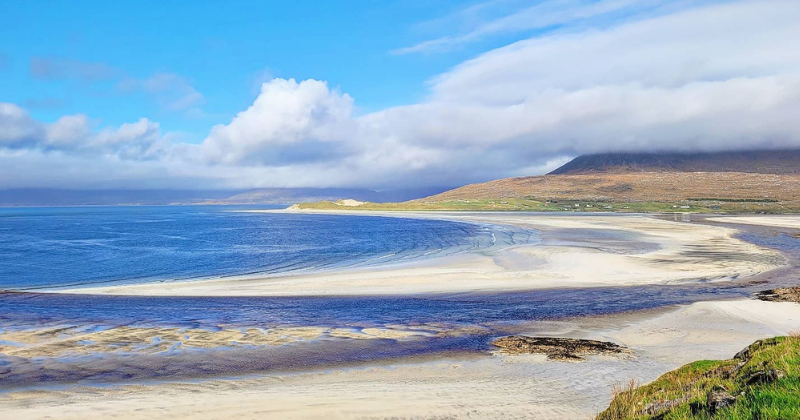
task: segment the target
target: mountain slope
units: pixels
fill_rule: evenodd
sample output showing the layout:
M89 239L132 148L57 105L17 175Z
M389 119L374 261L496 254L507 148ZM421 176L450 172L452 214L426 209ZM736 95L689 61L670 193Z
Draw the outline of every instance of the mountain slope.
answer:
M704 153L613 153L586 155L579 156L561 167L551 172L551 175L602 173L655 172L737 172L771 174L800 174L800 150L779 150L777 151L747 151Z
M461 187L422 199L411 201L407 204L452 208L467 203L474 210L555 210L599 208L615 211L662 211L675 209L688 211L791 212L800 211L800 151L758 151L693 154L609 154L580 156L548 175L503 179Z
M469 185L415 201L432 202L478 199L528 199L542 201L562 200L573 201L585 201L640 202L644 201L671 202L705 199L755 201L800 201L800 175L742 173L738 172L647 172L643 173L627 173L564 175L551 175L502 179L485 183Z
M547 175L510 178L468 185L424 198L400 203L363 203L352 209L363 210L429 210L578 211L667 212L679 211L694 212L793 212L800 212L800 150L686 154L674 153L622 153L581 156ZM322 210L327 209L341 209L341 205L329 202L300 204L298 208Z

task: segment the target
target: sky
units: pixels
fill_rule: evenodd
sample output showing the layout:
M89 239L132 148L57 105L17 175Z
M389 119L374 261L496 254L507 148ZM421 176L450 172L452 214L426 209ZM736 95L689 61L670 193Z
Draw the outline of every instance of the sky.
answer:
M79 1L0 2L0 188L36 187L90 189L317 187L361 187L381 189L460 185L500 178L546 173L579 154L621 151L703 151L800 148L800 2L793 0L523 0L269 1L117 2Z

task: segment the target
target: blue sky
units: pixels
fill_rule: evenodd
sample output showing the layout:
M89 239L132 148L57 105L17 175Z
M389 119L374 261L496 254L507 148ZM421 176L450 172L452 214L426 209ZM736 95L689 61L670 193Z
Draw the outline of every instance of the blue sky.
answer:
M216 2L66 1L2 2L0 15L0 188L27 187L110 188L393 187L446 186L548 172L578 154L619 151L694 151L800 148L800 2L793 0L511 0Z
M0 19L4 40L0 52L6 56L7 68L0 81L3 100L25 105L33 117L50 123L65 114L85 113L105 124L118 125L140 116L159 121L165 131L185 132L187 141L200 142L213 124L224 122L249 105L258 92L257 83L271 77L325 80L356 98L360 113L420 101L426 94L426 80L484 49L508 42L508 36L441 54L396 54L391 51L456 28L461 22L431 21L456 13L475 2L410 0L394 1L305 1L161 2L58 1L4 2ZM143 80L158 74L175 74L203 95L196 105L202 112L166 109L147 93L120 91L119 81L130 78ZM88 80L66 76L43 77L32 74L31 61L35 59L104 65L107 71ZM498 4L504 10L516 3Z

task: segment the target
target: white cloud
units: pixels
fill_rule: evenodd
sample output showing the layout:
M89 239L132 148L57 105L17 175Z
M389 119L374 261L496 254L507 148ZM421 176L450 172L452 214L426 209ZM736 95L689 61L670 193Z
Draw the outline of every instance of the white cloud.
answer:
M76 115L64 116L52 124L45 126L45 143L54 147L73 146L79 143L90 135L88 119L85 115L80 114Z
M164 138L159 131L159 125L145 118L133 123L125 123L116 129L106 128L90 138L88 146L125 159L144 160L161 157L168 153L170 146L168 139Z
M338 148L350 128L353 101L350 96L329 89L325 81L307 80L299 83L294 80L275 79L262 85L261 93L248 109L240 113L227 125L218 125L212 128L210 135L203 144L204 153L211 162L276 165L336 156L339 152Z
M30 117L26 111L14 104L0 102L0 148L4 145L7 147L21 144L25 142L31 141L41 134L39 126Z
M800 45L800 26L796 24L800 11L800 2L759 0L706 7L624 25L604 31L590 30L575 34L548 36L521 41L479 56L434 79L433 92L434 100L487 103L517 103L546 90L564 90L571 91L598 86L635 83L644 86L663 86L674 87L697 81L720 80L736 77L758 77L798 71L800 67L800 54L795 53Z
M45 154L58 152L78 154L95 158L102 156L131 160L146 160L166 155L172 147L167 136L163 136L159 130L159 125L143 118L134 123L126 123L116 128L107 127L97 131L93 130L90 120L86 116L81 114L64 116L49 124L34 120L22 109L13 104L0 103L0 148L32 150Z

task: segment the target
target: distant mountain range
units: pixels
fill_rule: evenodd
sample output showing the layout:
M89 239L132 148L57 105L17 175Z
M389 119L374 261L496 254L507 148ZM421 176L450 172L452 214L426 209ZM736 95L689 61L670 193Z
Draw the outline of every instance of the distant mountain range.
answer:
M576 158L550 173L550 175L600 173L659 172L734 172L772 174L800 174L800 150L779 150L775 151L746 151L703 153L612 153L583 155Z
M352 199L375 202L389 202L406 201L439 193L448 190L447 187L434 188L401 189L378 191L367 189L343 188L276 188L241 190L80 190L28 188L0 190L0 206L69 206L92 205L157 205L180 204L289 204L310 201Z

